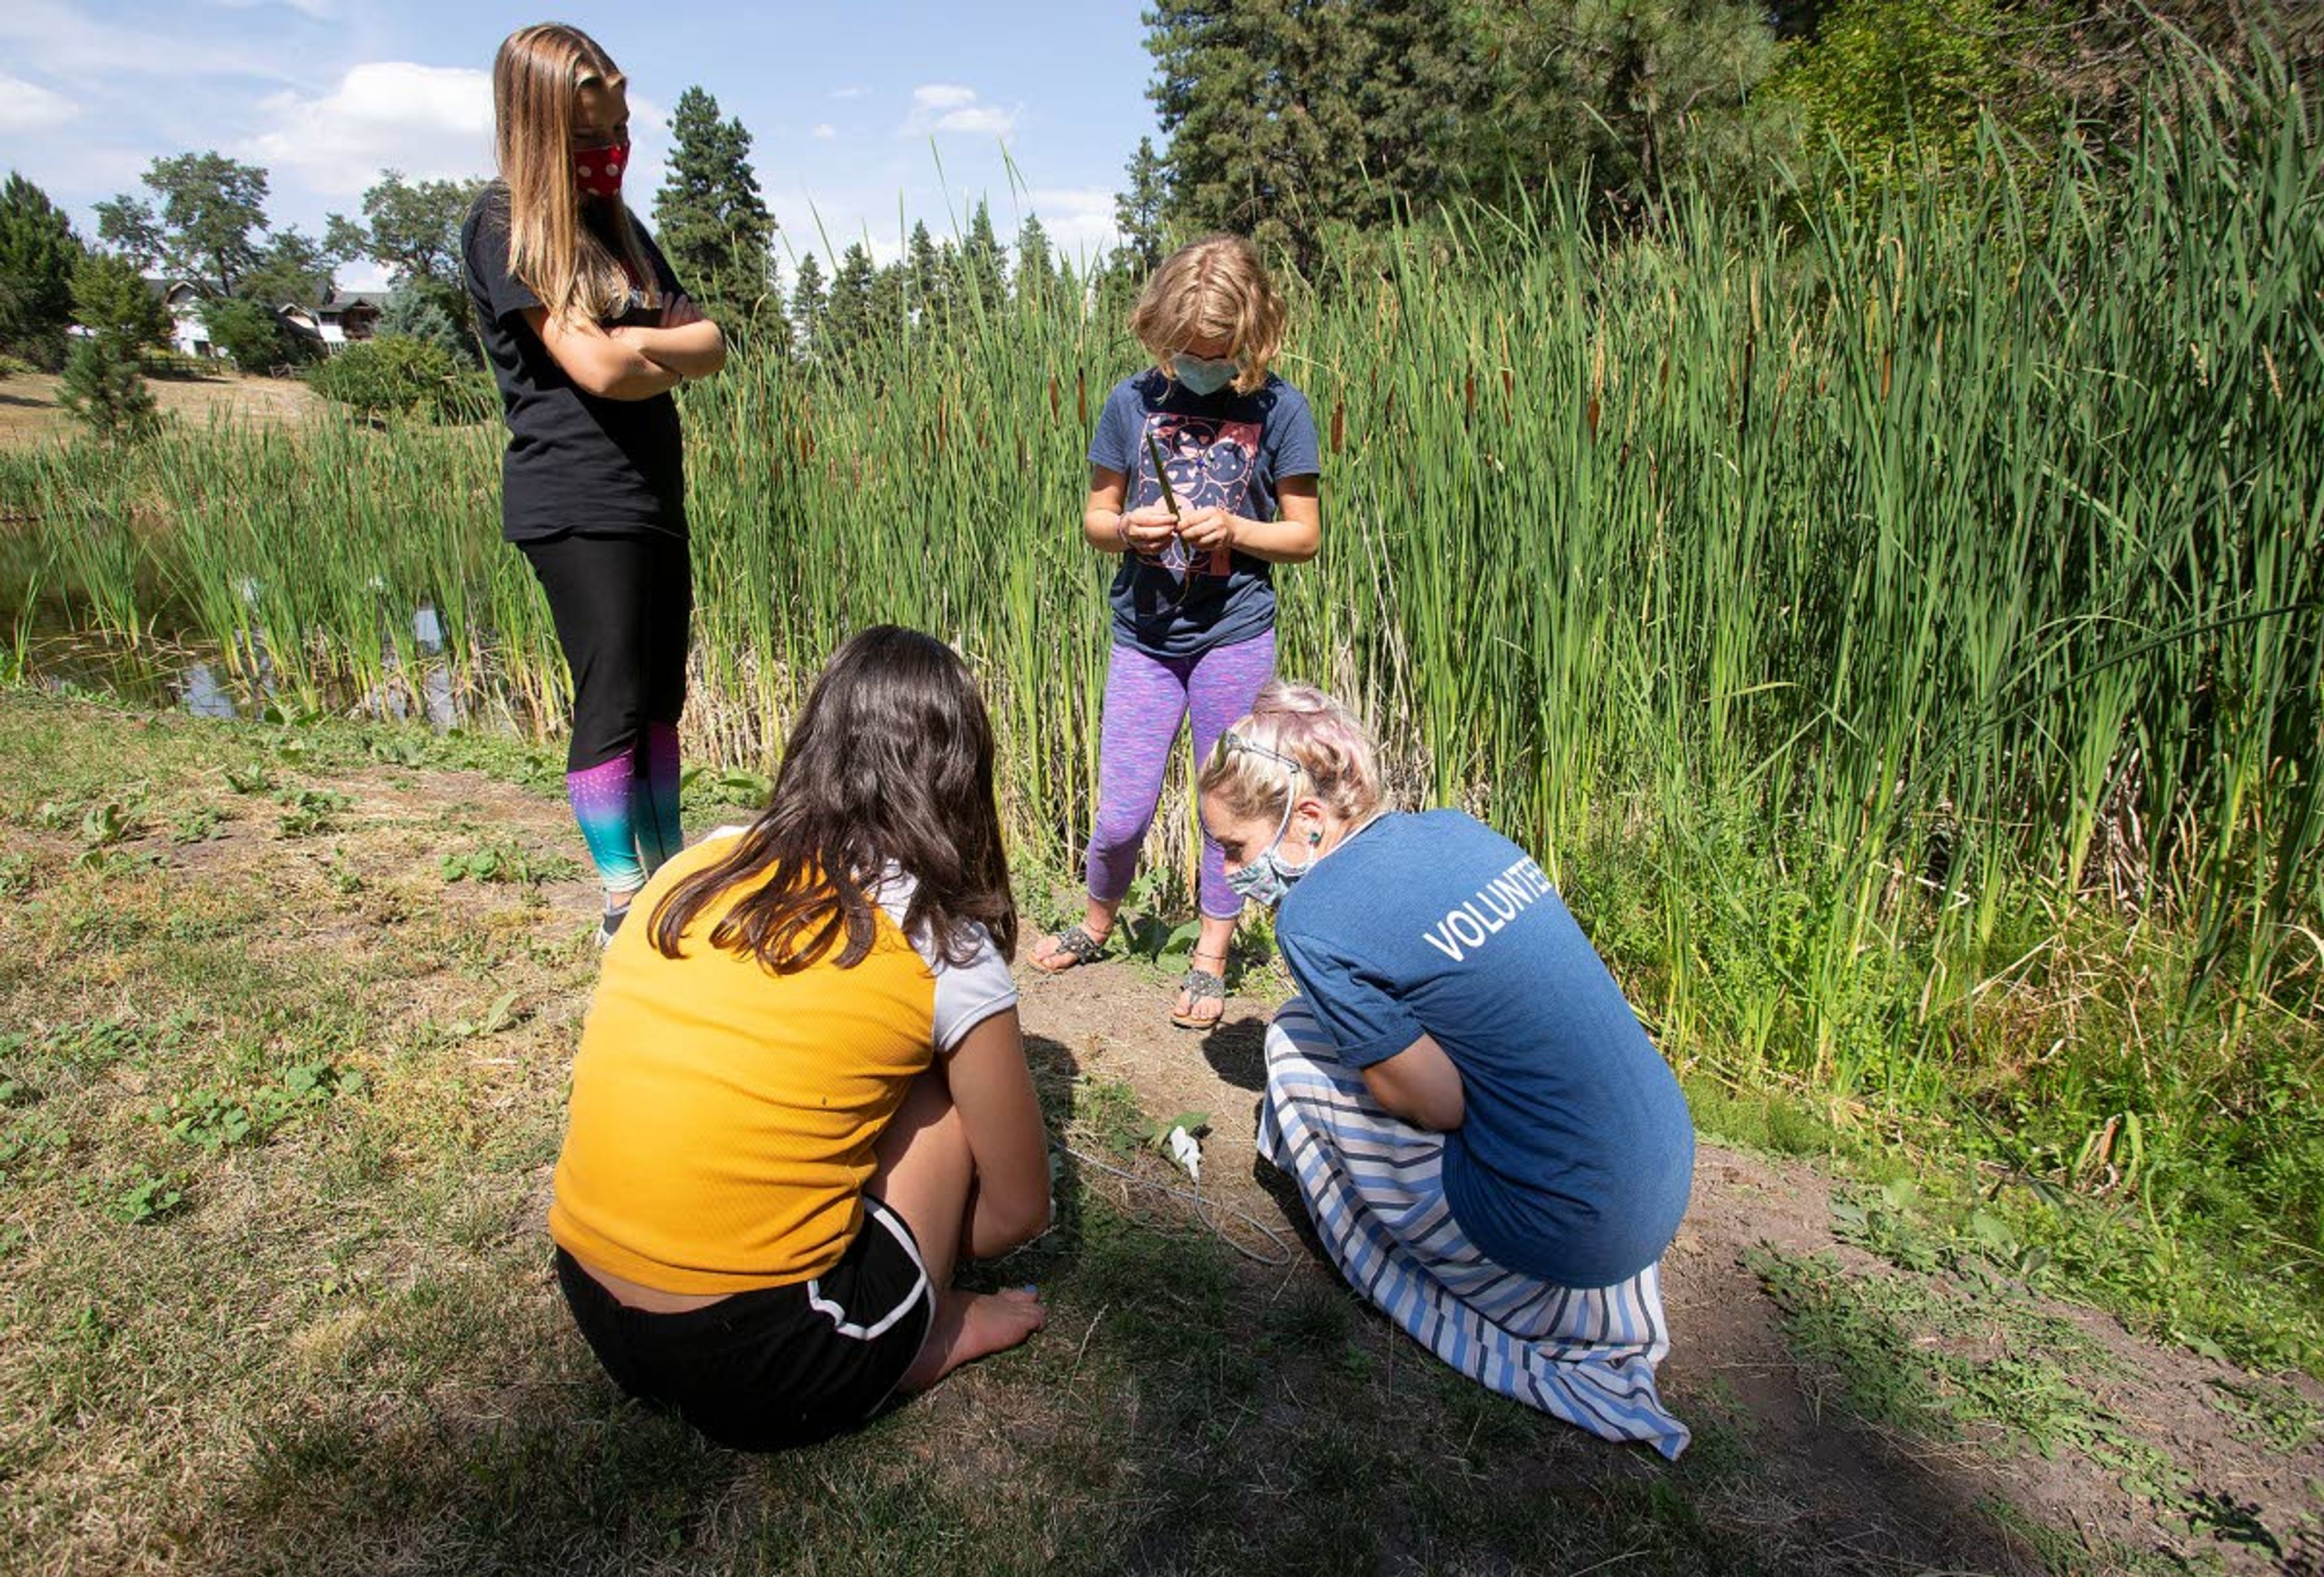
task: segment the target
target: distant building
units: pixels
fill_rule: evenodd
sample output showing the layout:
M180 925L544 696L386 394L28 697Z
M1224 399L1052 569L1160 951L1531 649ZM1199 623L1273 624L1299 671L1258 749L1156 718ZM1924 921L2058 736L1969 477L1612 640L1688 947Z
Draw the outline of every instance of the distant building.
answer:
M337 353L348 344L370 339L388 301L385 291L342 291L332 290L319 304L281 303L272 309L288 330L319 346L326 355ZM172 322L171 349L178 354L199 359L220 359L223 355L212 341L203 310L207 294L203 288L189 281L149 277L146 283L162 300Z
M278 308L278 315L292 332L318 341L327 354L335 354L348 344L370 339L387 302L385 291L340 291L333 290L319 305L309 307L288 302Z
M146 283L161 297L172 322L171 349L179 354L201 359L217 359L221 355L213 344L201 309L205 295L199 287L189 281L148 277Z

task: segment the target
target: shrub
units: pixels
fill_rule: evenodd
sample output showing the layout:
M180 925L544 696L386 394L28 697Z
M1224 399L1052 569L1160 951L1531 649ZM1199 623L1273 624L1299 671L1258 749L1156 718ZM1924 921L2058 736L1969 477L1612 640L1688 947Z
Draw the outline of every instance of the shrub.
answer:
M60 401L101 439L133 438L151 429L156 416L155 400L141 377L135 353L113 336L101 334L76 341L69 351L59 395Z
M402 335L382 335L354 344L313 370L309 382L324 398L346 406L375 421L400 415L440 423L476 420L489 413L492 391L489 380L436 343Z

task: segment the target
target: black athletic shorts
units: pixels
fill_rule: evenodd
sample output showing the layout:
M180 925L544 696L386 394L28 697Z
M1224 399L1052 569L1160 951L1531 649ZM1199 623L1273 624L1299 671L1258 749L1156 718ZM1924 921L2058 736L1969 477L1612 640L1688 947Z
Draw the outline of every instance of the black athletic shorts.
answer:
M624 1306L560 1247L555 1255L558 1281L582 1333L609 1375L630 1396L670 1406L706 1437L737 1450L767 1451L823 1440L863 1423L881 1408L915 1358L935 1319L934 1296L908 1226L881 1202L866 1194L863 1223L835 1267L804 1283L738 1293L696 1311L659 1314Z

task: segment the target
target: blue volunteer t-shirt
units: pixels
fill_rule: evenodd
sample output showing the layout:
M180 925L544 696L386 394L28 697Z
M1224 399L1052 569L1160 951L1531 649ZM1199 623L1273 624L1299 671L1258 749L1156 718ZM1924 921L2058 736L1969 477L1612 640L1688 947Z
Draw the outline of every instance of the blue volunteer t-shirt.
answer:
M1514 844L1460 811L1386 816L1339 847L1290 890L1277 918L1277 939L1301 992L1342 1060L1360 1069L1398 1054L1426 1032L1443 1047L1463 1080L1464 1124L1443 1138L1443 1180L1451 1213L1477 1247L1496 1263L1568 1287L1594 1288L1620 1283L1661 1258L1688 1204L1693 1155L1692 1121L1677 1082L1538 865Z
M1219 506L1241 518L1273 521L1278 478L1320 474L1319 442L1309 402L1296 388L1271 374L1260 390L1242 395L1229 389L1201 397L1155 368L1117 383L1100 415L1088 456L1090 462L1126 476L1125 511L1163 501L1146 439L1150 433L1159 443L1171 487L1183 511ZM1270 563L1222 548L1177 572L1157 560L1125 553L1110 593L1114 640L1152 656L1177 659L1256 637L1272 625L1275 611Z

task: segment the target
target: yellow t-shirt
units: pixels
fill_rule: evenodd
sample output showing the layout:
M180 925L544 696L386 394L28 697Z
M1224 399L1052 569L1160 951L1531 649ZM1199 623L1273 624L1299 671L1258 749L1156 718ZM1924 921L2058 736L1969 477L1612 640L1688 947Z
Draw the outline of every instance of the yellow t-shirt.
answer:
M861 1193L874 1171L874 1145L915 1077L982 1019L1015 1003L1009 970L980 927L975 960L956 969L924 940L908 940L898 923L910 895L910 879L892 873L877 892L879 935L868 957L846 971L825 961L796 974L776 975L750 956L710 946L706 938L739 893L729 891L699 913L686 932L680 958L666 958L650 942L653 909L677 881L715 861L732 844L717 833L667 863L633 901L632 918L609 944L574 1068L567 1134L555 1174L549 1227L554 1240L586 1264L672 1294L724 1294L803 1281L831 1268L862 1224Z

